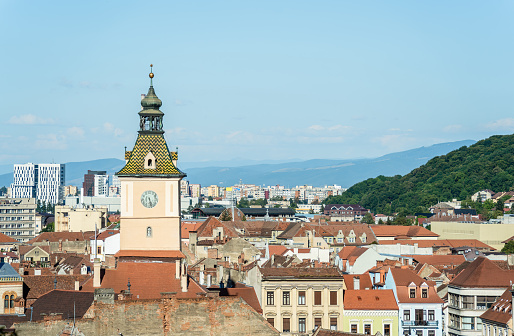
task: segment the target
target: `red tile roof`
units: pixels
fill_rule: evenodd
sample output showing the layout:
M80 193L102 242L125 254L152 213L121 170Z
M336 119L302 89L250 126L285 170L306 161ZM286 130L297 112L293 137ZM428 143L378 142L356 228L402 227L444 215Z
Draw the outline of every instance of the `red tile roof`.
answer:
M85 232L43 232L39 235L26 243L31 244L38 242L46 242L44 241L53 242L59 242L60 240L65 241L84 241L94 239L95 233L94 231L89 231Z
M120 233L120 230L106 230L97 235L97 240L104 240L108 237L110 237L116 234Z
M444 301L440 298L435 290L435 282L425 280L409 269L405 268L390 268L390 271L396 285L398 301L402 303L444 303ZM408 286L413 283L416 285L416 293L415 298L410 298L409 288ZM422 292L421 287L422 283L428 285L428 294L426 298L422 298Z
M27 299L34 299L38 298L42 295L54 289L54 281L57 280L56 289L63 290L75 290L75 281L78 280L80 285L86 282L92 275L23 275L24 280L24 284L28 287Z
M188 239L189 237L189 232L194 231L196 231L202 224L202 222L182 222L181 225L181 235L182 239Z
M344 298L344 310L398 310L398 306L392 289L381 289L379 290L346 290Z
M504 287L506 288L510 286L511 281L514 281L514 271L503 270L490 260L484 257L478 257L453 279L450 283L451 285L468 288L473 288L477 287L479 288Z
M45 316L52 314L62 314L62 319L73 319L74 317L80 319L85 314L92 304L94 299L94 293L90 292L82 292L71 290L53 290L43 295L32 304L33 310L31 315L33 316L33 321L43 320Z
M412 245L417 244L420 248L431 247L442 247L446 246L452 248L468 246L469 247L474 247L484 249L496 250L494 248L478 240L474 239L449 239L427 240L398 239L396 240L381 240L380 243L382 245L393 245L397 244L406 245Z
M273 268L261 268L260 270L263 278L284 278L323 278L342 277L342 275L337 268L332 267L330 268L302 268L298 267L278 268Z
M346 286L348 290L354 290L354 279L355 277L359 277L359 285L360 289L372 289L372 283L369 274L343 274L344 281Z
M269 250L269 255L282 255L289 250L284 246L282 245L270 245L268 246Z
M244 299L244 301L254 309L257 313L262 314L262 309L254 289L253 287L248 287L240 284L236 284L236 287L232 288L221 288L217 287L209 288L209 290L219 292L219 296L238 296Z
M427 264L435 266L457 266L461 264L466 261L465 257L462 255L411 255L412 258L419 263L423 264Z
M184 254L180 251L176 250L119 250L115 255L115 257L140 257L161 258L185 258Z
M372 230L377 237L394 237L398 236L417 237L439 237L439 235L421 226L412 226L390 225L371 225Z
M127 285L130 279L131 288L130 289L134 299L157 299L162 297L161 293L175 292L177 297L197 297L196 293L199 292L205 293L206 291L190 278L188 282L189 284L187 292L182 292L181 289L180 279L175 279L175 273L176 267L175 263L119 262L116 269L106 269L105 274L101 282L101 288L113 288L115 293L119 293L123 290L128 290Z
M2 233L0 233L0 244L5 244L20 243L17 240L10 237Z
M512 319L512 297L511 293L508 288L497 301L479 317L485 320L492 321L497 323L506 324Z
M212 238L213 236L214 229L219 227L223 227L223 232L224 236L232 238L239 237L239 235L235 229L232 222L227 222L221 221L216 218L211 216L200 225L197 229L197 237L208 237Z

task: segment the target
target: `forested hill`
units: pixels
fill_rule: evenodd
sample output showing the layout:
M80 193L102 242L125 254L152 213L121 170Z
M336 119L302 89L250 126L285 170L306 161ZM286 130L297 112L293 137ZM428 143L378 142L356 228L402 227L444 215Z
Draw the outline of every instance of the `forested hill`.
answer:
M398 175L391 177L380 176L368 179L352 186L343 195L330 197L325 200L325 204L337 203L342 204L359 204L377 213L390 214L394 212L426 212L428 207L435 204L439 201L447 201L453 199L465 200L478 191L484 189L490 189L496 192L512 190L514 183L514 135L497 135L478 142L468 147L464 146L447 154L433 158L425 164L403 176Z

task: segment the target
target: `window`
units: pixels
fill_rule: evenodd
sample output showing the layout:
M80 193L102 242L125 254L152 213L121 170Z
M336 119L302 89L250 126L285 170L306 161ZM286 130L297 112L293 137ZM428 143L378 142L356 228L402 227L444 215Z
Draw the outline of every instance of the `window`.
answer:
M337 242L339 243L343 243L343 238L337 238Z
M472 296L462 296L461 299L462 300L461 303L462 304L461 308L466 309L474 309L474 297Z
M416 336L423 336L423 330L417 330L416 332Z
M152 229L151 227L147 227L147 228L146 236L148 237L152 237Z
M459 324L460 317L457 315L450 313L449 316L449 323L450 327L457 328L455 329L460 329L460 322Z
M314 294L314 305L321 305L322 303L321 294L323 293L320 291L315 291Z
M461 319L462 325L462 329L465 330L474 330L474 317L467 317L463 316Z
M11 295L10 298L10 308L14 308L14 299L15 299L14 295Z
M423 288L422 291L422 298L427 298L428 296L428 290L427 288Z
M299 318L298 321L298 329L300 333L305 333L306 329L306 319L304 318Z
M494 303L497 299L497 297L491 296L477 296L477 301L476 308L479 309L484 310L490 308L493 302Z
M357 324L351 324L351 333L358 333L358 328Z
M330 330L337 330L337 317L331 317L330 320Z
M371 324L364 324L364 334L367 335L371 335Z
M390 324L384 324L383 328L384 336L390 336L391 334L391 328Z
M147 165L148 167L152 167L152 159L148 159L148 164Z
M428 336L435 336L435 330L428 330Z
M416 297L415 292L416 291L415 288L410 288L409 291L409 296L410 298L414 298Z
M322 327L322 319L320 318L314 318L314 329L317 329L318 327Z
M355 237L349 237L348 239L349 243L355 243Z
M290 332L290 318L283 318L283 332Z
M267 318L267 322L272 326L274 327L274 318Z
M9 308L9 297L7 294L4 298L4 308Z
M270 291L268 291L267 294L267 305L274 305L274 292Z
M330 291L330 305L337 305L337 293L338 295L337 291Z
M449 306L454 307L458 307L458 296L455 294L450 293L449 296Z
M410 310L404 310L404 321L410 321Z
M433 310L428 310L428 320L430 321L434 321L435 319L435 311Z
M286 305L290 305L290 292L288 291L284 291L283 294L283 303L281 304Z
M306 297L306 292L304 291L299 291L298 294L298 305L304 305L306 304L305 295Z

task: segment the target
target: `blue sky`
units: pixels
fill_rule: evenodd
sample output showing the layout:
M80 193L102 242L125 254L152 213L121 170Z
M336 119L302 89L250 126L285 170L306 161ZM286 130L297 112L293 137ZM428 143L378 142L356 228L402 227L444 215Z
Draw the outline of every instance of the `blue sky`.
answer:
M140 95L149 89L149 64L154 63L154 87L163 104L165 133L170 149L178 146L182 162L242 159L266 160L373 157L392 152L444 142L468 139L478 140L494 134L514 133L514 42L514 2L508 1L216 1L0 1L0 90L1 104L0 164L35 162L64 162L116 157L122 159L124 147L132 148L137 134Z

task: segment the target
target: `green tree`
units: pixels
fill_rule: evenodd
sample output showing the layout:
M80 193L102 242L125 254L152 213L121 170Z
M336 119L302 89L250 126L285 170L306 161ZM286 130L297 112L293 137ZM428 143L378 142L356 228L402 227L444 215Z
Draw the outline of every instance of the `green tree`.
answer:
M375 222L372 215L368 212L369 213L366 213L363 217L361 221L361 223L372 224L376 223Z
M4 186L0 188L0 196L6 195L7 193L7 188Z
M54 222L50 222L52 223L48 223L45 228L42 229L41 232L54 232L55 228Z
M250 205L249 200L245 198L241 198L241 199L237 205L238 208L248 208Z
M225 209L222 213L219 219L222 221L232 221L232 217L229 210L227 209Z
M514 252L514 241L512 240L506 243L505 244L501 251L502 252L506 254L513 254Z

